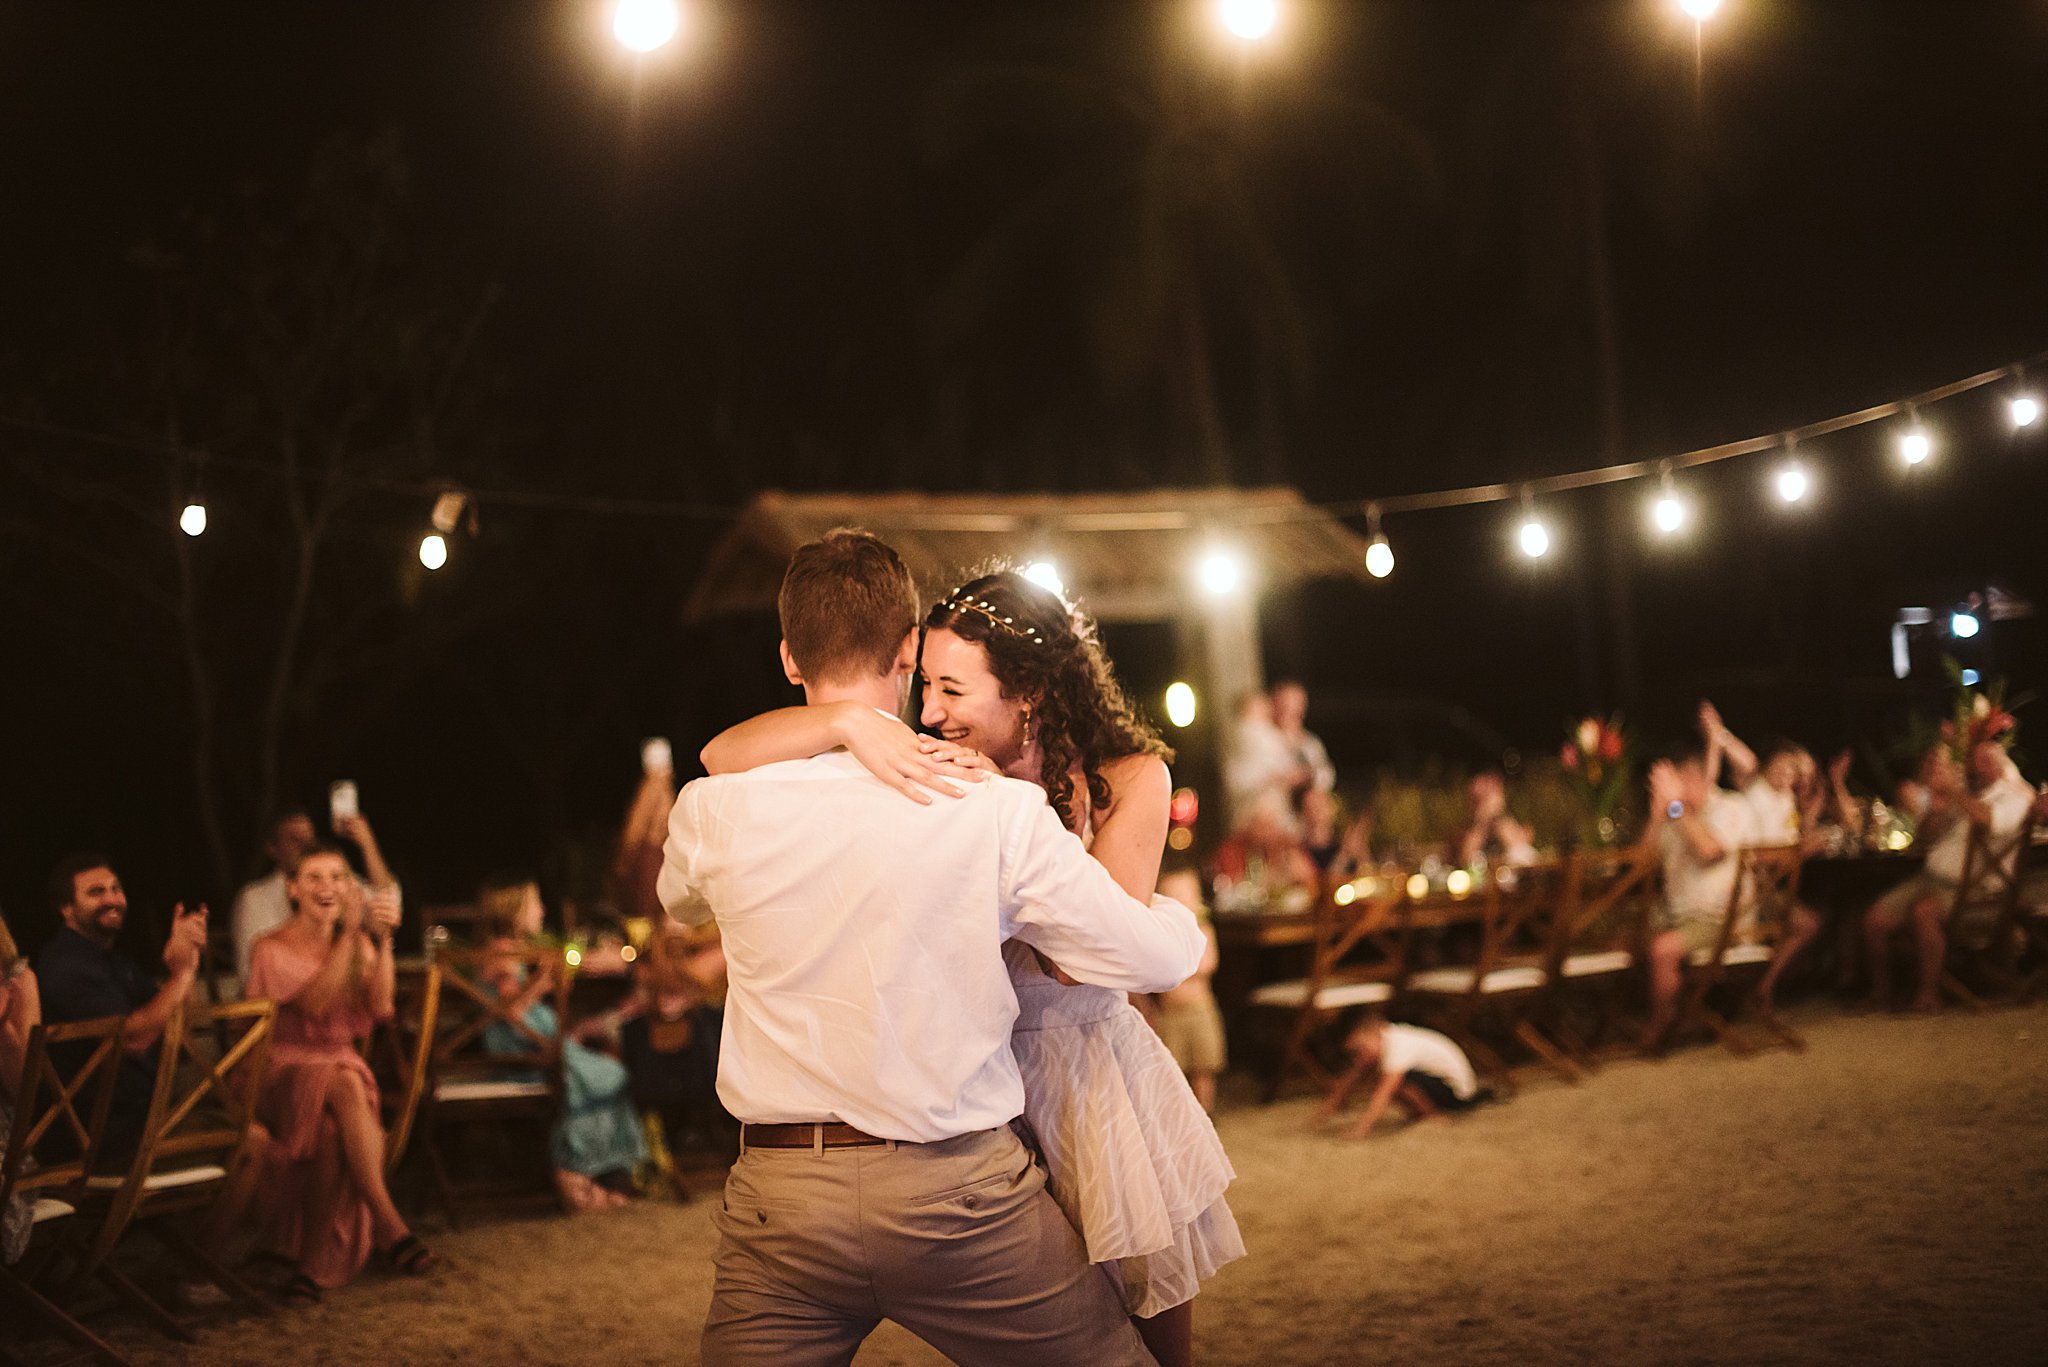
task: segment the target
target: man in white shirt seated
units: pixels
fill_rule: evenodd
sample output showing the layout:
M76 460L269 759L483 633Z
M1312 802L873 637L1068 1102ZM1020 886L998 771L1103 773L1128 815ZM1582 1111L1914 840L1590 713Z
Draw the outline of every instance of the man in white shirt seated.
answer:
M1059 822L1037 785L992 776L957 798L921 805L891 792L843 751L692 782L676 800L657 886L663 906L686 923L718 920L730 975L718 1075L719 1098L744 1127L720 1212L715 1288L702 1342L707 1364L846 1363L881 1318L896 1320L960 1363L1150 1363L1107 1273L1095 1268L1009 1123L1022 1112L1023 1089L1009 1040L1018 1005L1001 957L1005 940L1019 937L1077 980L1141 993L1170 989L1196 971L1207 943L1192 914L1174 902L1131 900ZM785 671L811 704L851 700L899 714L916 657L917 595L896 553L867 533L839 530L796 551L779 596Z
M1741 871L1741 848L1757 843L1753 808L1739 796L1709 782L1707 757L1698 750L1687 750L1652 766L1649 776L1650 812L1643 839L1658 849L1663 869L1664 896L1648 947L1651 1011L1643 1036L1646 1047L1660 1048L1674 1023L1684 965L1691 956L1713 950L1731 906Z
M1981 741L1970 750L1968 777L1946 749L1933 754L1924 769L1931 802L1919 832L1928 854L1923 870L1880 898L1865 914L1864 928L1873 1006L1887 1006L1891 983L1892 939L1910 918L1917 957L1917 982L1911 1010L1930 1013L1940 1009L1940 982L1947 951L1948 919L1961 893L1973 830L1984 830L1991 854L2002 871L2011 872L2019 856L2018 842L2037 797L1998 741ZM1968 876L1981 888L1988 870L1976 868Z
M1717 782L1720 766L1725 763L1729 780L1752 811L1753 843L1760 846L1800 845L1804 857L1820 850L1818 815L1826 794L1813 756L1805 748L1784 739L1773 743L1760 763L1757 753L1729 730L1711 702L1701 702L1700 711L1701 732L1708 748L1706 764L1709 782ZM1772 1011L1776 986L1785 968L1823 929L1819 914L1801 902L1789 907L1784 935L1757 989L1762 1009Z
M293 912L287 892L288 872L318 839L312 819L302 808L282 811L273 821L263 849L272 866L271 872L242 886L232 906L231 925L237 979L246 981L255 942L290 919ZM335 824L335 835L356 844L362 853L367 876L366 889L397 889L397 882L386 863L367 819L359 815L341 817Z

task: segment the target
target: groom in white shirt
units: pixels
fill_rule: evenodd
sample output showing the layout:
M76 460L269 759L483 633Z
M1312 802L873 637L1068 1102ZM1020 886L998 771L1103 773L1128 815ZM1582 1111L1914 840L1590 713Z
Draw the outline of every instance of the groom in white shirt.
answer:
M1037 786L996 776L956 800L919 805L892 793L843 751L690 783L674 806L659 885L662 903L684 922L718 919L730 977L717 1084L722 1102L743 1124L742 1148L716 1218L721 1238L703 1348L707 1364L846 1363L880 1319L894 1319L961 1364L1151 1363L1107 1275L1088 1264L1081 1240L1044 1188L1044 1174L1009 1127L1024 1099L1009 1040L1017 1007L1000 949L1014 935L1081 981L1133 991L1167 990L1196 971L1206 942L1192 915L1174 903L1131 900L1060 823ZM899 714L916 660L917 596L892 549L865 532L838 530L796 551L779 595L785 671L812 705L852 699Z

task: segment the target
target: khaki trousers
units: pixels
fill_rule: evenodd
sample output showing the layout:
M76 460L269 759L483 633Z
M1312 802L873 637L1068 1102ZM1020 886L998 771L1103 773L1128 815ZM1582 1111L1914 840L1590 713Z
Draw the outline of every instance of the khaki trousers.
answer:
M959 1364L1060 1367L1064 1364L1152 1365L1107 1273L1087 1262L1083 1242L1044 1188L1044 1174L1011 1130L1003 1128L930 1144L897 1144L841 1149L747 1149L732 1168L716 1223L721 1235L713 1296L702 1339L706 1364L846 1364L881 1319L895 1320Z

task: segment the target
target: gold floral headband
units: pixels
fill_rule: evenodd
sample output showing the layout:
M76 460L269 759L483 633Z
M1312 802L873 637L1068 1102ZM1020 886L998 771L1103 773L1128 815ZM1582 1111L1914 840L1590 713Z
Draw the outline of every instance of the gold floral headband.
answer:
M994 627L1012 636L1040 645L1045 644L1045 639L1037 629L1027 624L1018 624L1012 617L999 616L993 604L986 600L971 599L955 595L946 599L938 606L944 610L975 613L985 619Z

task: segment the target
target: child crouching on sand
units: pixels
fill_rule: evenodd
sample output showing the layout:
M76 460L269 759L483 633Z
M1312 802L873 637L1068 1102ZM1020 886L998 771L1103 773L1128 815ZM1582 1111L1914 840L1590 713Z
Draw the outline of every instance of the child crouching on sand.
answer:
M1316 1117L1318 1126L1333 1118L1361 1079L1377 1073L1378 1083L1364 1112L1344 1137L1366 1137L1392 1101L1399 1099L1416 1120L1440 1119L1493 1099L1492 1089L1479 1087L1469 1059L1454 1041L1437 1031L1386 1022L1377 1015L1364 1015L1345 1035L1343 1047L1352 1062L1336 1082Z

